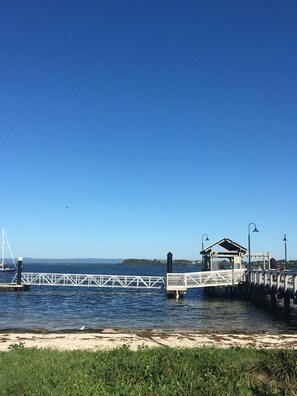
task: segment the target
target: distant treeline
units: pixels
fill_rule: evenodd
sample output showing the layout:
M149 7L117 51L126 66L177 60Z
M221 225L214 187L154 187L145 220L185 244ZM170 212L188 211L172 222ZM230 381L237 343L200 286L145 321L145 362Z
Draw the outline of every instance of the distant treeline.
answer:
M284 267L285 265L288 269L291 268L297 268L297 260L291 260L287 261L287 264L285 264L285 260L276 260L276 266Z
M275 264L271 263L271 269L275 269L280 266L280 269L284 269L285 266L287 270L288 269L293 268L297 268L297 260L291 260L287 261L287 264L285 264L285 260L275 260ZM226 269L230 267L230 262L227 260L222 260L217 262L218 264L219 269ZM261 268L263 267L263 263L262 259L257 261L252 261L251 265L255 268L255 267L259 267ZM243 263L247 266L248 263L245 260Z
M276 267L280 267L281 269L285 267L288 269L293 268L297 268L297 260L288 260L286 265L285 260L275 260L275 264L271 263L271 269L275 269ZM263 266L263 262L260 260L256 261L252 261L252 265L253 267L257 267L257 266L261 267Z
M137 259L132 258L128 259L125 259L122 263L122 264L127 265L166 265L166 260L161 260L155 259L151 260L145 259ZM173 263L175 265L179 265L184 266L189 265L193 265L193 262L189 260L174 260Z

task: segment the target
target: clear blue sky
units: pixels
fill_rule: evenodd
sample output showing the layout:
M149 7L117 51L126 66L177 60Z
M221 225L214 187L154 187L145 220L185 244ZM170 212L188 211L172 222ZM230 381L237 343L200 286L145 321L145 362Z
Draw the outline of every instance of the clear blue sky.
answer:
M3 0L0 4L0 113L1 175L0 224L5 226L15 256L59 258L83 257L122 258L164 258L169 250L178 258L200 259L201 235L207 233L212 244L225 236L247 247L248 223L255 222L261 232L251 235L252 251L270 251L277 259L284 256L283 234L288 234L288 258L297 259L296 179L297 163L297 1L268 0L130 1Z

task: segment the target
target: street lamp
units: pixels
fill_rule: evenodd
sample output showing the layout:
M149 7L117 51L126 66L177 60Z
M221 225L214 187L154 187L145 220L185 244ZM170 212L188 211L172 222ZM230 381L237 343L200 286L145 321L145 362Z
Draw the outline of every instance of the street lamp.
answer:
M207 234L203 234L202 237L202 250L204 250L204 237L206 237L205 241L209 241L209 238Z
M255 223L249 223L248 228L248 253L249 251L248 256L248 264L249 276L250 278L251 262L251 257L250 240L250 226L253 225L254 227L253 232L259 232Z
M285 243L285 263L287 266L287 241L286 234L284 234L284 236L283 240Z
M207 234L203 234L202 237L202 252L204 249L204 236L205 238L206 236L205 241L209 241L209 238ZM201 266L202 264L202 269L204 269L203 260L203 255L202 253Z

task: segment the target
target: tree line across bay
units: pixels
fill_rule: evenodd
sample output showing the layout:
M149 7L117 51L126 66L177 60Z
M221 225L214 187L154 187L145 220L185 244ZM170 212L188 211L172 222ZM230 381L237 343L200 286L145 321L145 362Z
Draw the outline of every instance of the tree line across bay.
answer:
M166 265L166 260L154 259L140 259L130 258L122 261L123 266L124 265L162 265ZM288 260L286 264L284 260L276 260L274 264L276 265L274 269L278 266L282 268L286 267L288 269L297 268L297 260ZM201 266L201 261L199 260L194 261L183 259L179 260L173 260L173 265L182 266ZM226 269L230 267L230 260L221 260L217 262L219 269ZM262 267L263 264L261 260L257 261L252 261L252 267Z
M122 264L125 265L162 265L162 266L166 265L166 260L152 259L154 260L146 259L139 259L129 258L131 259L127 259L123 260ZM200 263L198 262L188 260L173 260L173 264L176 265L186 266L198 264Z

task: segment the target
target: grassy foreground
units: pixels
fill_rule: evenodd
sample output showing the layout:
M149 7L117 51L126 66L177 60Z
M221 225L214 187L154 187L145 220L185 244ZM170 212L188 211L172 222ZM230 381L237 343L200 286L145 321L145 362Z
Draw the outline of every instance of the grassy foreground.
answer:
M13 344L8 352L0 352L0 395L26 396L31 395L87 396L94 395L148 395L152 396L195 395L297 395L297 351L289 350L218 349L209 348L183 349L156 348L154 349L142 348L135 352L130 351L128 347L122 347L108 352L74 351L61 352L47 349L24 348L22 344Z

